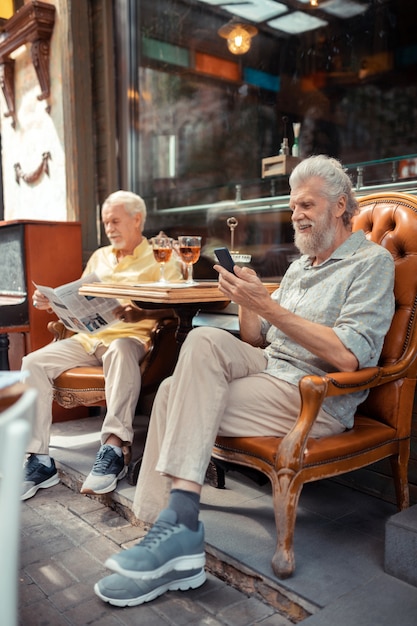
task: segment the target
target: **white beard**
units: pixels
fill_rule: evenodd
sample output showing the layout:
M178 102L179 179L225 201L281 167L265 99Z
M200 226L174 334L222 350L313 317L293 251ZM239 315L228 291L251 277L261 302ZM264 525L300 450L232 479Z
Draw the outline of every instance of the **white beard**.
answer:
M314 257L318 255L322 252L329 249L333 243L336 229L336 224L332 224L330 210L314 222L311 222L311 232L303 234L294 223L293 226L295 231L294 240L296 247L300 250L301 254L306 255L310 257Z
M125 248L125 241L123 240L120 240L116 241L111 241L111 244L116 250L123 249Z

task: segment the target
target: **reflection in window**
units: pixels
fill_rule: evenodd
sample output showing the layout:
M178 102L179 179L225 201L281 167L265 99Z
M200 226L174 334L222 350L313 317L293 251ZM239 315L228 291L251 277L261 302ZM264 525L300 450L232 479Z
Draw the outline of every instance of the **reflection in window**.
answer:
M417 124L417 87L415 81L417 58L417 33L405 2L386 0L371 3L364 0L329 0L314 8L305 0L296 3L285 0L250 0L244 3L215 0L140 0L140 32L135 33L140 62L138 77L140 99L139 116L139 171L133 185L157 209L214 203L234 198L236 185L241 185L243 199L258 198L288 193L287 179L266 180L261 178L261 160L278 154L283 138L283 116L288 118L287 130L290 148L293 142L292 123L300 122L299 157L322 152L340 158L345 164L410 155L416 152L415 131ZM248 53L238 56L231 54L217 31L233 17L244 18L259 30ZM389 182L393 176L389 168L373 168L365 182Z

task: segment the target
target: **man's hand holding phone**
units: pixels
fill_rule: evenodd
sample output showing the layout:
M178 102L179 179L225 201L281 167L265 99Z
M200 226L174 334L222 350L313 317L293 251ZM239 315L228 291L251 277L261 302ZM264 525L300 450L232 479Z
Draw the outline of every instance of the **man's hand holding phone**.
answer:
M219 289L233 301L240 305L256 311L260 308L260 303L271 300L269 294L265 287L252 268L237 266L227 248L216 248L214 252L219 262L219 265L228 272L219 271Z
M227 247L221 247L223 248L218 248L213 251L220 265L224 268L231 273L234 273L234 269L235 263Z

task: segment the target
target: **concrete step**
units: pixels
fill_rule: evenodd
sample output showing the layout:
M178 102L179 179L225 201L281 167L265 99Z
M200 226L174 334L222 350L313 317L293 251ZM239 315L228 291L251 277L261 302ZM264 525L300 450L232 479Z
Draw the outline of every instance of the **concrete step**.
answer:
M384 569L389 574L412 585L417 586L417 504L396 514L389 518L386 524L385 545L385 558Z
M361 585L330 603L324 608L301 622L302 626L417 626L417 591L415 587L386 574L382 573L369 580L367 584Z

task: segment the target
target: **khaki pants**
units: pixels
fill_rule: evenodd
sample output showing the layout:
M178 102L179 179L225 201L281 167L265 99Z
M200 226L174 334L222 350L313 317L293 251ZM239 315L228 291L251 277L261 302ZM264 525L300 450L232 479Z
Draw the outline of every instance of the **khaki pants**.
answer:
M228 332L213 328L203 327L194 329L188 336L183 346L173 376L162 382L155 399L150 421L145 450L134 499L133 510L137 518L145 522L153 523L161 510L166 506L172 476L203 484L213 445L217 434L228 436L283 436L291 428L299 412L300 402L298 387L263 372L267 363L263 351L239 340ZM312 436L318 437L346 430L343 425L325 412L321 410L312 430Z
M64 371L74 367L103 365L106 383L105 389L107 410L101 432L101 443L105 442L110 434L117 435L124 442L131 443L133 438L133 429L132 425L141 385L141 377L139 363L146 351L146 347L136 339L122 338L114 340L108 347L100 343L93 354L88 354L77 340L71 338L51 343L40 349L29 354L23 358L22 369L30 373L25 382L38 390L37 413L27 451L31 453L48 454L52 419L52 390L51 381Z

